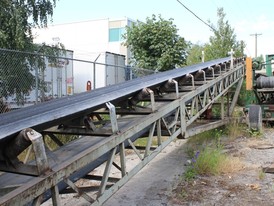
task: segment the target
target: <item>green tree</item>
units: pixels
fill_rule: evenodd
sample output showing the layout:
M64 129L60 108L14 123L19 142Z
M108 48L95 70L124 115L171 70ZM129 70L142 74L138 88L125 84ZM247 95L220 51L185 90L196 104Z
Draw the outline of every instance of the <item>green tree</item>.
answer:
M3 48L13 49L20 50L32 50L33 45L32 28L37 26L38 27L43 27L47 26L48 19L52 16L53 12L53 8L55 7L56 0L11 0L1 0L0 3L0 47Z
M176 27L173 23L172 19L165 20L159 15L157 19L155 15L152 15L152 18L147 18L145 23L139 21L135 23L131 26L126 28L126 33L124 36L125 40L125 45L129 47L132 53L133 57L131 61L134 65L140 68L148 69L152 70L163 71L175 68L176 66L180 66L185 65L187 53L186 52L187 44L184 39L177 34L178 29Z
M188 51L187 61L187 65L191 65L199 63L203 62L202 61L202 53L204 50L204 45L198 44L198 43L196 44L192 44L190 45L190 49Z
M242 41L237 41L236 36L235 32L234 34L234 29L230 26L228 20L225 20L226 13L225 15L223 8L219 8L217 9L217 13L218 19L217 26L215 26L209 21L210 25L211 24L212 28L216 28L213 31L214 35L210 37L209 42L209 43L205 45L205 59L208 60L220 58L228 56L228 53L232 48L234 52L234 56L239 57L239 56L243 56L243 51L245 47L245 43Z
M0 48L2 48L0 51L0 81L1 87L0 94L0 98L16 95L17 103L20 103L24 97L35 85L35 78L32 73L32 69L38 69L42 72L45 67L44 57L36 55L24 54L20 52L28 52L41 53L53 55L59 54L60 44L52 48L44 45L37 45L33 43L32 27L46 27L49 19L50 21L51 19L56 2L56 0L0 0ZM9 50L19 50L18 54ZM39 81L39 87L44 83Z

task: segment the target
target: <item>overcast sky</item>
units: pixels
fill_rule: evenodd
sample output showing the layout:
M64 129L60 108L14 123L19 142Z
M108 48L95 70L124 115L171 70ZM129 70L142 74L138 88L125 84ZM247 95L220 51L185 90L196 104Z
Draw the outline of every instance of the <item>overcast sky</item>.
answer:
M133 20L137 20L145 21L146 17L150 17L154 14L161 14L164 19L173 18L175 24L179 30L179 34L192 43L204 43L208 42L210 36L213 35L209 27L204 24L175 0L76 0L59 0L54 11L53 20L53 24L59 24L105 18L115 19L123 17L127 17ZM274 0L268 0L254 1L246 0L179 0L198 16L205 21L210 20L215 26L217 23L217 8L223 7L226 14L226 19L234 30L238 40L243 40L247 45L245 53L249 56L255 57L255 37L250 35L257 33L263 35L258 35L257 42L257 51L258 55L263 54L274 54Z

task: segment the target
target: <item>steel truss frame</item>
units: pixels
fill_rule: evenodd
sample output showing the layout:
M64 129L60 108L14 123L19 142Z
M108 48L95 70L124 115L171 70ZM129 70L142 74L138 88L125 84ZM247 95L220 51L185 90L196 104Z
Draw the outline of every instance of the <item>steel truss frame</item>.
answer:
M53 167L45 172L44 164L48 167L47 158L43 153L42 157L37 151L36 165L38 169L38 176L28 179L27 183L22 184L0 198L0 205L23 205L31 202L31 203L38 206L49 192L54 206L61 206L58 187L62 183L69 187L93 205L100 205L105 201L167 146L170 142L179 137L186 138L200 132L214 128L227 123L232 113L238 97L242 83L244 74L244 62L241 60L234 62L221 64L214 67L208 67L194 73L190 73L180 78L169 79L161 88L165 94L158 95L158 91L154 87L146 88L141 92L146 94L139 95L138 100L149 102L148 106L137 111L129 109L125 112L120 106L115 106L110 102L105 103L110 120L109 125L103 122L101 116L106 114L106 110L96 110L91 114L96 116L102 126L99 130L111 135L101 139L91 146L70 157L69 161L64 162ZM73 174L89 165L105 155L106 164L102 177L93 177L86 175L87 179L93 179L100 180L99 186L95 192L91 193L87 193L84 189L79 187L74 183L76 179L72 178ZM93 137L84 137L71 143L73 145L79 144L83 141L90 141L90 138L96 138L97 133L96 121L88 119L89 131L85 132L75 129L60 130L59 128L50 129L43 131L53 137L62 150L63 147L54 134L59 133L73 133L89 135ZM215 121L207 122L203 125L195 125L195 122L205 113L207 109L211 108L215 103L220 103L221 113L221 118ZM140 161L134 168L128 169L126 154L126 149L130 149L139 157ZM138 148L134 143L135 139L147 137L145 148ZM121 175L119 179L112 178L110 173L112 166L120 171ZM44 144L40 141L39 151L45 151ZM152 145L153 139L156 139L157 145ZM129 120L125 125L120 122L125 120ZM233 96L229 91L233 90ZM117 118L120 114L122 118Z

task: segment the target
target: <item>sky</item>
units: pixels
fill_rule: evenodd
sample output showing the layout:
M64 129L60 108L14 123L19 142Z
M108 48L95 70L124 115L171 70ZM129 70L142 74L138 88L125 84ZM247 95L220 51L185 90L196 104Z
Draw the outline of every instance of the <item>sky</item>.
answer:
M178 29L178 33L188 41L195 43L207 43L213 34L209 27L199 20L175 0L88 0L58 0L53 15L53 21L50 25L60 24L106 18L113 19L117 19L127 17L133 20L145 21L146 17L151 17L153 14L158 15L160 14L164 19L168 19L172 18L174 23ZM259 34L257 37L257 55L274 54L274 0L268 0L254 1L246 0L179 0L206 23L208 20L215 25L217 25L217 8L222 7L227 15L225 19L234 30L238 41L243 40L246 44L245 55L255 57L255 38L254 34Z

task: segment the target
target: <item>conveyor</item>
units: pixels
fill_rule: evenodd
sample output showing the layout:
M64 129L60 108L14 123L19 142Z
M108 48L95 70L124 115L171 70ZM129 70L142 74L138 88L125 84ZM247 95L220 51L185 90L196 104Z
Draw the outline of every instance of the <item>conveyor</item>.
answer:
M235 105L240 89L244 73L244 63L242 59L233 59L228 57L208 62L155 74L119 84L72 96L54 100L0 115L0 169L3 173L0 177L0 205L9 205L40 204L51 196L54 205L61 205L59 195L60 191L69 187L93 205L100 205L124 184L135 174L150 161L166 146L177 137L186 138L192 135L227 123ZM82 178L87 177L88 173L106 161L105 170L101 178L100 186L95 193L88 194L73 183ZM33 147L36 160L22 164L7 151L7 147L19 151L27 148L18 148L14 142L22 140ZM126 149L132 150L140 159L140 163L131 170L127 170ZM215 121L207 119L204 114L216 103L221 106L221 117ZM111 167L113 166L121 172L121 178L113 184L109 184ZM80 135L77 139L64 145L58 140L59 134L74 135ZM55 150L51 150L43 141L44 136L50 137L59 147ZM140 150L134 144L135 139L147 137L146 147ZM157 147L151 143L153 138L157 138ZM203 124L195 124L199 119L203 119ZM224 102L223 96L227 96L227 103ZM118 163L114 157L119 157Z

